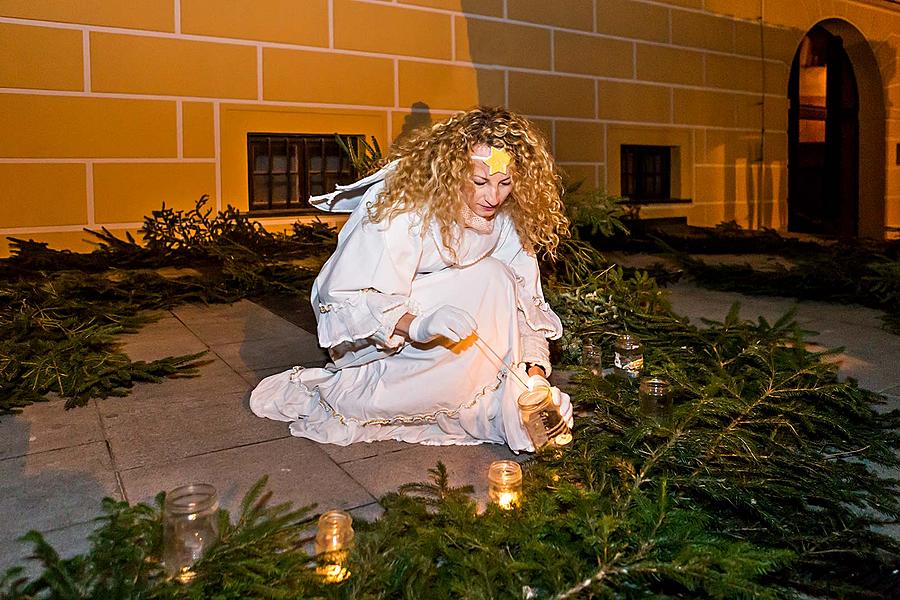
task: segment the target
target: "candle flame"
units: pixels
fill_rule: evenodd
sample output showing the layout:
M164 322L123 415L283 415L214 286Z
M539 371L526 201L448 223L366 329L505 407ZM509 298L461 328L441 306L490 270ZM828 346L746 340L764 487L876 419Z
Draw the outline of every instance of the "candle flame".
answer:
M316 572L323 577L326 583L338 583L344 581L350 577L351 573L340 564L328 564L317 567Z
M516 492L500 492L498 496L497 504L501 509L505 510L509 510L518 504L519 498L519 494Z

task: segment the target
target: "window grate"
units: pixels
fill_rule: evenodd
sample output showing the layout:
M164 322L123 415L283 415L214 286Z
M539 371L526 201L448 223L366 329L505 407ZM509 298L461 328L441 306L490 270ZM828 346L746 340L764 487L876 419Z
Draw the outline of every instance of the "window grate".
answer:
M290 134L250 133L248 137L248 162L249 208L251 212L276 211L296 211L308 209L307 201L310 197L334 191L336 185L352 183L359 177L356 170L333 136ZM363 135L342 136L349 145L360 145Z
M671 170L671 148L667 146L621 145L621 195L631 200L648 201L670 200Z

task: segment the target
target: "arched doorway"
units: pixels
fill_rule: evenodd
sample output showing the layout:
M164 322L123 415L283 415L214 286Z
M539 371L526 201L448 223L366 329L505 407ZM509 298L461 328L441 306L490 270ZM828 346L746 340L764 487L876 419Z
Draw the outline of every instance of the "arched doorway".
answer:
M843 38L817 25L804 37L793 61L789 84L790 111L789 118L788 197L788 230L793 231L847 237L857 235L859 227L859 99L853 66L844 47Z

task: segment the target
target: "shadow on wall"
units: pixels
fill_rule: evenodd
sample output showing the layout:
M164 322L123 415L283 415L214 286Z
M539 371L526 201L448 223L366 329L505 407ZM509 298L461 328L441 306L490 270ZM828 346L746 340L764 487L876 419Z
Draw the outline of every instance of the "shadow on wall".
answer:
M695 126L694 192L692 213L707 224L733 220L750 227L787 228L789 210L788 125L790 69L807 30L768 24L750 25L744 20L744 51L756 50L748 64L752 78L758 78L754 93L724 94L713 88L739 89L731 82L747 76L737 68L714 74L708 64L700 77L710 89L710 109L679 110L676 95L674 120L677 126ZM859 89L859 235L883 238L886 225L900 225L889 220L900 219L900 207L886 210L886 178L900 176L900 167L887 166L885 117L898 110L896 76L899 51L896 35L881 42L871 42L847 20L828 19L809 23L810 28L818 24L843 39ZM479 104L501 104L506 100L502 68L523 63L528 52L542 53L542 49L524 44L498 43L499 23L474 18L456 27L468 40L457 40L457 48L473 60ZM524 91L521 81L513 87L508 100L509 107L541 120L559 119L560 97L545 89L554 87L536 74L528 77L536 87ZM463 11L475 15L485 12L477 0L460 0ZM606 162L600 169L609 167L610 154L620 152L619 147L606 147ZM611 184L621 174L608 172L607 177ZM700 47L685 51L686 55L704 51ZM603 115L603 93L598 100ZM894 82L893 88L886 88L884 82ZM730 107L714 104L718 102L732 103ZM589 62L593 57L585 56L581 60Z
M430 126L433 121L431 114L429 105L421 101L417 101L410 106L411 112L405 116L401 130L394 141L402 140L406 138L413 132L421 128Z

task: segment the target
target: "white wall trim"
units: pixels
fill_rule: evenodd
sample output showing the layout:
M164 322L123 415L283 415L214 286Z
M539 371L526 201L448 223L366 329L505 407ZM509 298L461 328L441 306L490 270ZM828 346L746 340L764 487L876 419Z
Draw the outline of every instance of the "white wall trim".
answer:
M86 190L86 219L89 226L95 225L94 186L93 167L93 163L89 161L85 162Z
M184 158L184 138L183 115L183 100L176 100L176 135L177 157L180 159Z
M222 197L221 148L220 106L220 102L213 102L214 150L215 178L215 191L216 195L215 202L217 211L221 211L223 203Z
M91 72L90 36L90 34L86 29L82 33L83 71L83 88L85 93L91 93L91 81L92 77Z

